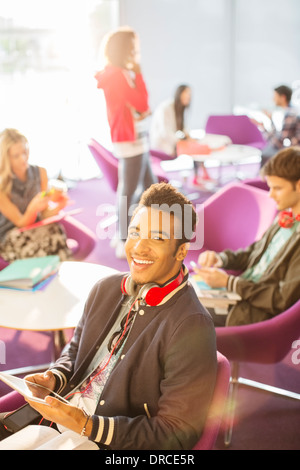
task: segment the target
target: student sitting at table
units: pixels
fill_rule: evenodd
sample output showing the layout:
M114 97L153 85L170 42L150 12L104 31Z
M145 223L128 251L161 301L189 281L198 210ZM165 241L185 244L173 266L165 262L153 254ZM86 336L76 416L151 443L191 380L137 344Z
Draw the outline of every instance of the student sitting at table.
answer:
M151 148L155 150L159 150L171 156L176 156L176 144L179 138L180 139L188 137L188 132L185 123L185 112L190 105L191 99L191 88L187 85L179 85L175 91L174 98L163 101L155 110L152 117L150 129L150 140Z
M57 222L20 232L18 229L32 224L39 220L55 215L66 206L68 199L66 195L57 191L47 192L48 186L46 169L28 164L29 150L27 138L16 129L6 128L0 135L0 257L9 262L22 258L35 257L58 254L63 261L72 254L67 246L66 236L63 227ZM49 204L51 200L54 204L51 208Z
M281 109L282 113L282 120L280 124L275 125L272 117L272 113L265 111L263 112L270 120L271 128L268 132L265 128L264 124L252 119L252 122L258 126L263 132L267 140L267 144L262 151L262 155L261 166L263 166L270 157L274 156L277 152L283 148L291 146L298 146L300 143L300 121L299 110L291 104L293 90L289 86L281 85L274 89L273 100L277 108Z
M271 226L265 233L261 240L255 242L247 248L233 252L229 250L218 253L211 251L206 251L200 254L198 261L199 267L197 271L205 282L213 288L225 287L230 291L239 294L241 300L229 310L227 315L217 313L217 309L211 310L216 326L227 326L247 324L263 321L283 312L299 300L300 282L300 147L292 147L280 151L266 163L262 170L262 174L265 178L270 189L270 195L275 201L280 212ZM223 269L243 272L236 276L228 273ZM245 208L245 220L241 220L240 224L247 224L247 208Z
M130 272L115 274L99 281L92 290L87 300L83 314L72 340L55 364L44 374L34 374L26 379L58 392L70 401L66 404L49 396L44 404L29 402L32 406L64 434L64 430L70 429L94 442L96 448L115 450L173 450L192 449L201 436L215 384L217 366L215 332L211 317L202 305L188 279L189 273L183 263L196 225L196 213L189 200L169 184L161 183L152 185L143 195L130 223L125 249ZM12 434L0 423L0 440Z

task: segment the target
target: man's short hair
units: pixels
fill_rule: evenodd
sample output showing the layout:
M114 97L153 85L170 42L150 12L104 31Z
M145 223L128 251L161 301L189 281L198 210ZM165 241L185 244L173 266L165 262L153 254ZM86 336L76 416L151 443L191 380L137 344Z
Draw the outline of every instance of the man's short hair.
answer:
M143 194L139 202L139 205L136 210L135 213L142 207L157 209L168 213L180 220L180 228L174 237L178 240L178 246L184 243L190 242L193 237L196 228L197 220L197 215L194 207L190 200L169 183L157 183L151 185Z
M277 87L273 90L276 92L280 95L284 95L286 97L287 103L290 103L292 96L293 91L292 90L289 86L283 85L281 85Z
M270 176L275 176L283 178L293 183L297 182L300 178L300 146L295 146L280 150L276 155L269 159L263 167L262 166L261 174L263 177Z

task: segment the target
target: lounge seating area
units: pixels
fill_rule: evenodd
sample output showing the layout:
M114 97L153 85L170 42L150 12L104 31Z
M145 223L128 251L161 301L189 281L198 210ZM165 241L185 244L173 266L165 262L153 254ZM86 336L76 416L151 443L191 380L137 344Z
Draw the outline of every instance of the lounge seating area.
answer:
M22 139L12 142L15 153L0 142L0 250L0 274L10 265L4 253L7 232L14 226L20 234L36 225L52 225L39 216L62 206L52 221L60 224L62 238L70 255L55 271L45 273L33 287L27 288L4 280L0 286L0 371L19 377L47 370L70 345L94 353L88 365L87 356L74 359L73 367L85 367L79 387L83 394L98 375L103 382L92 388L87 400L98 400L90 414L82 408L84 425L77 434L107 449L126 420L157 418L151 398L145 396L130 415L110 415L110 401L102 396L104 390L113 373L115 365L128 361L127 340L133 348L140 340L139 336L130 342L137 317L142 323L138 334L148 334L151 351L157 347L163 359L156 357L148 371L159 370L157 394L167 393L178 407L178 417L187 404L180 402L183 386L163 362L174 365L178 350L182 356L193 333L177 342L182 325L176 324L177 332L167 337L156 335L169 321L166 316L150 339L147 321L153 326L165 304L171 299L172 324L175 310L186 312L171 297L190 289L199 314L207 316L190 285L202 289L221 289L218 294L223 302L216 304L202 293L202 301L214 320L217 315L229 317L238 302L249 318L261 311L268 318L263 321L214 327L209 317L214 346L215 376L200 438L187 452L250 450L300 450L300 293L295 295L293 287L299 272L291 253L289 262L282 258L277 271L283 280L267 281L267 295L262 289L254 299L251 288L238 285L249 280L257 286L261 277L270 272L285 243L299 236L300 214L290 209L300 204L300 179L287 173L295 170L274 167L264 178L262 165L282 151L300 153L300 68L297 48L299 33L292 20L287 18L282 0L274 0L274 13L263 37L257 11L261 8L260 18L269 13L267 5L255 2L195 0L189 6L181 0L174 0L173 12L167 0L145 0L142 12L140 0L86 1L79 5L46 4L44 12L37 0L29 0L36 11L36 19L32 18L20 0L14 0L12 8L8 3L0 14L0 75L7 86L5 94L0 89L1 129L9 132L20 129ZM138 274L133 290L125 290L129 268L119 225L131 214L121 209L120 187L132 201L151 173L157 182L168 183L193 204L198 222L182 265L169 275L178 260L179 244L167 259L167 249L160 245L162 289L177 285L154 304L147 304L146 296L137 297L137 286L143 291L143 269L156 261L137 256L133 248L128 258ZM167 108L171 104L175 115L164 122L173 124L173 153L152 146L151 126L161 103ZM116 67L109 56L109 31L129 23L139 34L132 36L126 64ZM0 379L0 413L8 413L24 405L24 397ZM206 264L200 265L199 256L207 252L215 257L211 269L228 278L221 286L204 286ZM107 330L102 344L81 339L101 328L90 312L99 311L102 300L106 311L114 314L101 317ZM121 301L106 302L97 282L110 274L115 276L107 292L119 281ZM129 404L129 395L152 386L152 376L136 387L137 359L129 365L132 383L120 399ZM175 216L169 237L162 236L161 220L155 237L149 228L147 240L175 242ZM66 368L54 371L55 387L64 386L75 377ZM279 28L288 34L282 45L282 64L272 58ZM227 259L246 249L242 270L226 268ZM269 307L282 294L295 301L275 315ZM181 82L190 99L178 105L175 91ZM133 244L142 234L140 216L129 239ZM59 195L67 201L51 199L55 182L66 188ZM285 6L294 18L299 12L294 0L287 0ZM151 422L146 432L166 430L169 424L166 419L165 428ZM281 235L263 238L274 222ZM62 35L62 23L56 18L59 10L62 18L72 18ZM192 362L177 361L184 378ZM180 429L168 442L179 443L186 430ZM253 246L262 239L259 256L248 255ZM288 88L291 92L289 104L279 101ZM175 413L170 414L173 428L182 423ZM131 446L136 432L134 424L127 436ZM196 343L210 345L203 322L203 340ZM186 427L193 436L197 432L186 417ZM106 67L101 69L99 55L104 52ZM129 97L123 98L122 79L126 84ZM275 140L278 147L271 156L267 154ZM170 404L159 398L168 415ZM147 309L150 305L155 312L149 321ZM36 175L29 181L29 163ZM285 278L290 266L295 278ZM103 416L94 415L101 405L104 411ZM79 323L80 331L74 340L73 334ZM71 384L68 397L76 394ZM39 195L39 206L31 203ZM125 293L132 302L123 302ZM285 120L290 118L292 124L286 127ZM121 75L114 81L113 72ZM278 86L281 80L290 85ZM164 270L169 265L168 278Z
M284 334L285 346L275 352L281 345L275 334L281 335L284 330L284 317L270 320L270 328L263 324L225 329L217 328L218 347L232 363L231 374L236 373L235 363L239 360L239 375L245 380L237 383L237 377L232 386L238 387L238 392L233 398L235 412L232 437L229 446L225 446L226 434L229 425L230 415L226 418L225 412L219 423L219 429L213 445L214 449L275 449L297 448L297 434L299 415L299 402L295 399L253 389L249 389L246 382L267 384L271 387L290 390L296 394L298 393L298 365L291 360L297 351L288 348L298 336L297 331L299 327L297 305L287 316L287 327L292 335ZM7 361L5 369L17 369L51 361L53 350L52 335L46 332L16 331L1 328L1 337L5 341ZM105 177L78 183L76 187L69 191L77 206L85 209L76 215L77 222L88 228L87 232L96 234L101 218L94 215L99 204L112 204L116 196ZM97 263L112 267L122 272L127 270L127 260L115 258L114 251L108 239L96 239L93 249L84 259L89 263ZM256 202L253 207L264 207L259 203L267 198L268 192L239 182L230 182L220 192L207 197L204 207L217 204L218 198L222 199L221 194L233 191L245 191L245 197L254 194ZM245 232L246 239L234 241L233 247L250 242L250 237L257 238L268 222L263 216L251 233ZM7 394L10 390L5 384L0 384L0 394ZM214 235L226 237L226 233L217 232L208 224L205 229L211 229ZM277 434L284 425L285 431L279 442ZM66 338L71 338L72 329L65 331ZM12 402L10 397L5 404L5 411ZM233 200L238 203L242 200L233 194ZM220 241L211 239L211 243L225 243ZM267 199L268 203L272 208L272 201ZM4 370L4 366L0 364L0 370ZM204 447L199 442L199 449ZM223 211L221 207L218 218ZM251 344L254 352L249 350ZM226 220L226 212L222 215ZM250 352L247 358L246 351ZM188 258L188 263L193 259ZM258 338L261 342L259 347Z

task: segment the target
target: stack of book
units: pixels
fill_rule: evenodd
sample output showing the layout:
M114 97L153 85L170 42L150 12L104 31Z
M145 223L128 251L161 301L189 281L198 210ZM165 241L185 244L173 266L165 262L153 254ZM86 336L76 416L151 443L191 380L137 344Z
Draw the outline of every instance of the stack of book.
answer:
M22 290L36 290L42 288L58 271L60 260L59 256L55 255L50 256L29 258L17 260L12 263L1 271L0 272L0 288L6 288Z
M241 300L241 297L237 294L233 292L228 291L224 288L212 288L207 284L203 280L200 275L196 274L190 276L190 281L195 290L197 295L201 302L205 307L212 308L225 308L225 309Z

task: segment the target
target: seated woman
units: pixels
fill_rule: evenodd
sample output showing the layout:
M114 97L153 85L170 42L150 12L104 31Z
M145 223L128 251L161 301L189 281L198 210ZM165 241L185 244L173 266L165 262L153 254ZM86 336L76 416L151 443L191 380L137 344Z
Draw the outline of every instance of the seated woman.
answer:
M198 141L190 137L189 132L186 127L186 123L185 114L190 105L192 96L190 86L182 84L178 86L173 99L163 101L157 108L153 114L150 130L150 141L151 149L163 152L174 159L177 155L177 144L179 140L184 140L192 143ZM194 160L194 184L198 185L202 185L201 180L211 180L203 163L200 163ZM199 167L201 168L202 177L198 180Z
M55 254L59 255L61 260L69 258L71 253L67 246L67 239L61 224L53 223L23 231L18 230L40 220L57 214L66 206L68 199L64 193L53 191L48 191L48 177L45 169L28 164L29 151L27 138L15 129L5 129L0 135L0 257L9 262L22 258L46 256Z
M176 156L176 146L178 139L187 138L188 134L185 128L185 110L189 107L191 100L191 88L187 85L181 85L176 88L174 98L161 103L154 112L151 120L150 137L150 142L152 150L160 150L171 156Z

